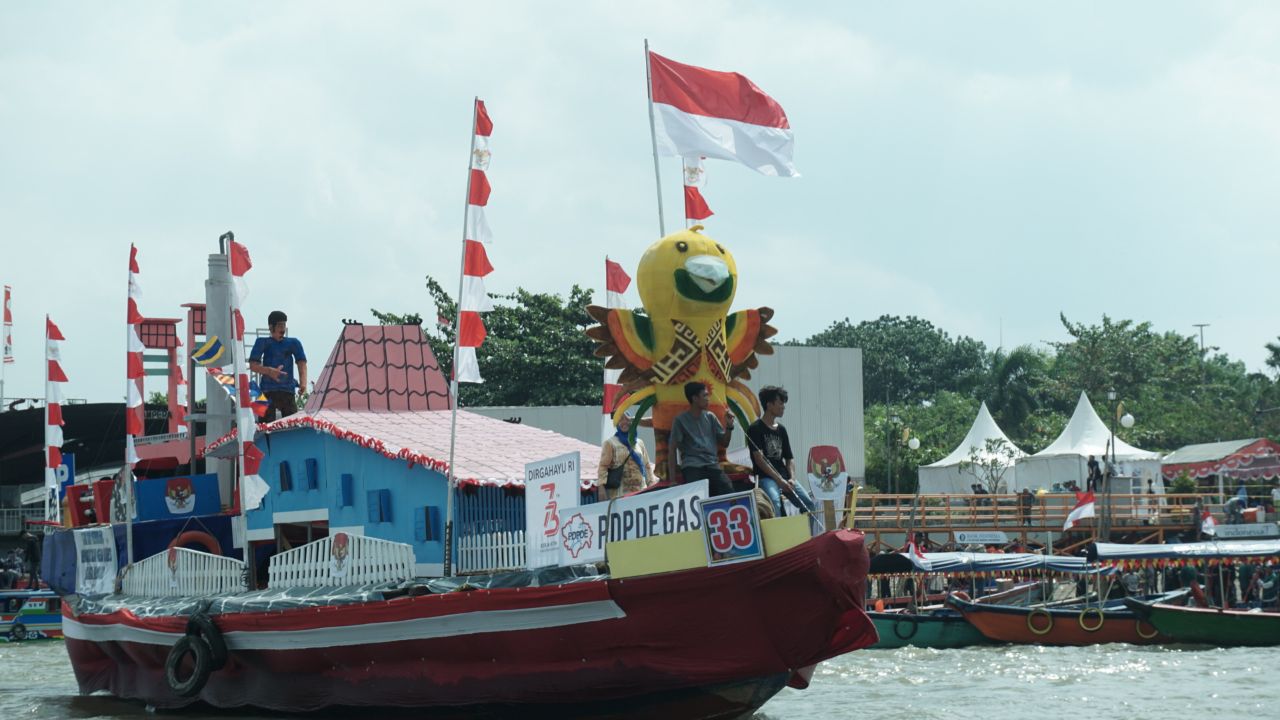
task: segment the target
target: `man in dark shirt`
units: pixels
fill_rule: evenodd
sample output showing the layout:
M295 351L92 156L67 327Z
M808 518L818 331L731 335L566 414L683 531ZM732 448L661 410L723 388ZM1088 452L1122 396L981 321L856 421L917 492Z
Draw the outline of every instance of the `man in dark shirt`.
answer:
M305 392L307 384L307 363L302 344L295 338L287 337L287 315L281 311L272 311L269 316L268 325L271 333L269 337L258 337L249 355L249 369L261 375L260 388L269 400L271 408L279 413L279 417L287 417L297 412L296 394L300 391ZM295 381L293 370L296 361L298 373Z
M675 417L669 437L668 466L668 479L675 480L678 466L685 484L705 478L709 483L709 491L712 496L733 493L732 485L719 466L718 448L727 444L734 427L734 419L731 413L726 413L726 425L722 427L716 415L709 411L710 396L706 385L700 382L690 382L685 385L685 395L690 404L689 410Z
M28 579L28 589L38 589L40 585L40 580L39 576L42 556L42 536L38 537L28 529L24 529L20 536L24 543L24 554Z
M750 425L747 431L748 444L759 485L769 498L778 516L786 515L781 498L784 494L792 503L806 512L814 512L816 505L806 489L795 482L795 463L786 428L778 420L784 413L788 395L782 387L766 386L757 393L765 414Z
M1099 464L1093 455L1089 455L1087 463L1087 473L1086 484L1087 490L1091 492L1097 490L1101 474Z

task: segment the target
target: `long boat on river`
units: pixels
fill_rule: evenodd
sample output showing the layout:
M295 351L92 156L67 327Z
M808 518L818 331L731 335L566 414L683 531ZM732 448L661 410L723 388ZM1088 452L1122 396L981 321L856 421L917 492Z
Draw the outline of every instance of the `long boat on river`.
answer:
M1174 643L1203 644L1226 647L1235 646L1280 646L1280 612L1257 609L1248 610L1190 607L1128 599L1128 607Z

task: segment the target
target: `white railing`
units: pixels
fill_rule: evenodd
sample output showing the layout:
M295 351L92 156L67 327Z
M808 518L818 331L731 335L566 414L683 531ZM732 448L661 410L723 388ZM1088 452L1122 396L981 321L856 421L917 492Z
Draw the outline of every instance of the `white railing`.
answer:
M458 573L474 573L525 568L526 562L526 543L524 531L509 531L458 537Z
M27 521L44 521L44 511L42 507L34 508L0 508L0 535L18 534L26 525ZM42 532L37 529L32 532Z
M270 561L268 587L274 588L358 585L407 580L415 576L414 568L415 560L412 545L345 533L338 533L276 555Z
M179 547L174 547L133 564L126 572L122 580L121 589L124 594L153 597L174 596L205 596L229 592L240 592L246 589L245 562L231 558Z

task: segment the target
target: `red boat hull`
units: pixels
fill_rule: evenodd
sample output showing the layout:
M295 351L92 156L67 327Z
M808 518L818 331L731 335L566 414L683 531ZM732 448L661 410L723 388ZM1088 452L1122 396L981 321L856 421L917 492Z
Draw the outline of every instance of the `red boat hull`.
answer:
M1048 609L995 605L987 605L960 600L953 596L948 602L954 607L987 638L999 642L1064 646L1080 646L1111 643L1126 643L1140 645L1164 643L1170 640L1126 608L1098 610L1094 607L1084 611L1077 609Z
M181 706L198 700L220 707L250 706L300 712L332 706L449 707L503 705L613 709L609 714L659 712L669 717L732 717L760 706L787 681L802 687L816 662L875 643L875 629L861 609L867 560L860 533L844 531L822 535L794 549L760 561L644 577L533 588L481 590L270 612L214 615L214 620L231 650L227 666L213 673L197 698L178 697L166 683L164 665L170 649L186 630L186 616L139 617L125 608L108 614L65 614L66 645L82 692L107 691L162 707Z

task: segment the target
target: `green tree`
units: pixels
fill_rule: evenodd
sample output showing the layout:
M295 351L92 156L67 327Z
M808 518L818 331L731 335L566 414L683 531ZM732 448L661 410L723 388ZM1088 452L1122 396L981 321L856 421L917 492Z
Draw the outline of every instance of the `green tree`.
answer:
M488 336L476 353L485 382L480 384L463 383L459 391L462 405L481 406L510 405L530 406L599 404L602 400L602 361L593 355L594 345L584 331L593 322L584 310L592 301L592 291L575 285L566 300L555 294L529 292L521 288L508 295L489 295L496 301L494 310L483 315ZM439 317L448 319L451 323L427 332L428 340L446 377L451 377L456 302L435 279L427 276L426 284ZM399 314L370 310L381 324L422 323L420 313Z
M918 487L918 467L944 458L962 441L978 409L978 402L969 396L944 390L931 401L920 403L886 405L875 404L867 408L864 415L864 442L865 478L868 485L877 487L883 492L891 492L888 485L890 453L893 461L893 483L899 493L915 493ZM911 436L920 440L920 448L912 451L906 443ZM899 418L896 424L890 419L895 415Z
M904 318L886 315L875 320L852 324L848 318L837 322L800 344L811 346L860 348L863 352L864 397L867 405L880 402L911 403L933 398L941 391L969 393L979 385L986 370L986 350L982 343L967 337L952 340L949 335L926 320L912 316Z
M979 399L985 401L994 418L1004 431L1014 438L1021 438L1027 430L1026 424L1032 414L1040 407L1050 358L1026 344L1008 352L998 349L991 354L987 372L979 389Z

